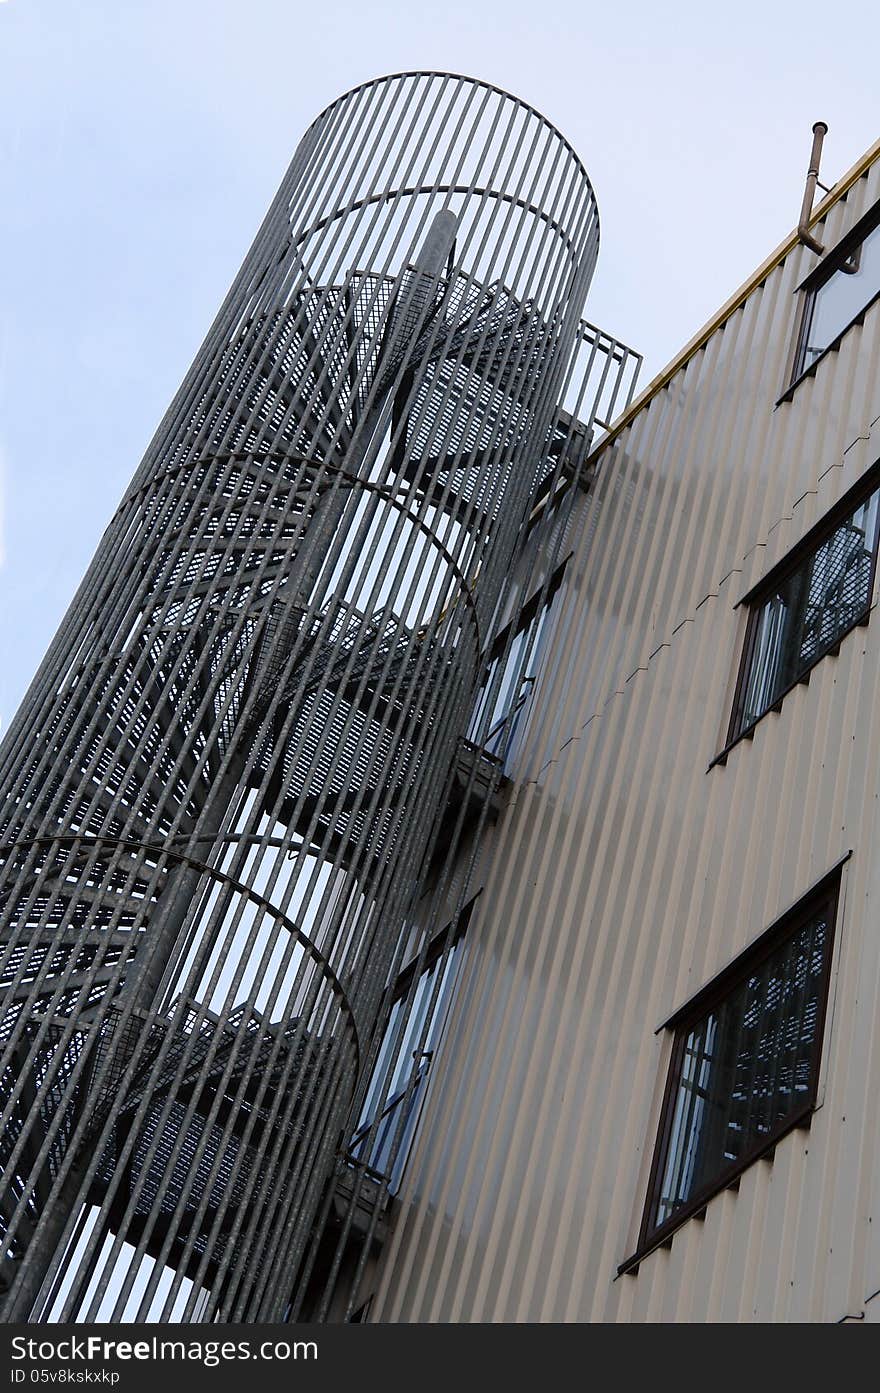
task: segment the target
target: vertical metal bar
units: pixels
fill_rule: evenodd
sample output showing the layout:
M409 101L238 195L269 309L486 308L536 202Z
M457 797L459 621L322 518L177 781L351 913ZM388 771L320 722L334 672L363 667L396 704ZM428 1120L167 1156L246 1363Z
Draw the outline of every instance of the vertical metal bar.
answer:
M478 684L484 635L497 610L544 458L599 241L595 199L581 164L545 119L501 90L454 75L408 73L362 85L336 102L311 125L234 285L155 438L5 742L0 820L0 969L8 1007L0 1041L0 1104L8 1127L7 1190L22 1196L3 1210L8 1319L95 1317L281 1319L308 1251L358 1083L357 1036L380 1028L382 994L403 950L410 911L441 816L449 772Z

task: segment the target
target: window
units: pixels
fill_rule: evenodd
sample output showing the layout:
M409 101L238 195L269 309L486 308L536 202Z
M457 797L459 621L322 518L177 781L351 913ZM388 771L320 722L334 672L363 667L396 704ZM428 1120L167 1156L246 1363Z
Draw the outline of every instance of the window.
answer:
M523 716L532 694L550 627L548 621L555 595L561 581L563 567L559 569L551 581L543 605L537 608L535 596L523 609L515 621L513 638L508 626L499 633L491 646L487 668L479 690L467 734L468 739L499 759L506 770L516 750L524 728Z
M506 764L514 752L517 733L523 711L528 704L535 682L548 610L545 606L526 628L519 631L513 639L507 654L498 657L491 662L480 690L467 736Z
M658 1245L757 1158L769 1152L786 1132L809 1117L815 1103L841 865L666 1024L676 1032L637 1254L620 1267L630 1271L646 1253Z
M800 378L829 349L837 344L844 334L880 295L880 208L874 208L814 271L804 284L806 295L798 348L794 365L793 382Z
M356 1128L348 1148L349 1158L366 1164L369 1171L386 1180L390 1194L397 1192L414 1136L419 1107L424 1094L426 1082L459 969L464 934L474 901L463 909L451 947L447 928L439 932L413 988L413 972L406 969L394 987L392 1006Z
M785 694L797 684L823 656L836 649L845 634L868 616L871 603L878 544L880 481L873 470L867 492L863 481L830 516L742 602L749 606L748 626L725 751L771 709L777 708Z

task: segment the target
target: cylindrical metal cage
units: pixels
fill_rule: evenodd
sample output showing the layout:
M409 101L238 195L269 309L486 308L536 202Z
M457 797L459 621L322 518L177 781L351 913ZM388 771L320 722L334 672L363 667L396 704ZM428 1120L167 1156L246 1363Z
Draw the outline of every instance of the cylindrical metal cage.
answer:
M286 1315L362 1066L362 1045L372 1027L441 816L450 766L472 708L485 638L536 487L549 470L547 444L599 243L595 197L578 157L539 113L494 87L452 74L410 73L366 83L332 104L310 127L212 329L150 446L1 749L0 923L3 1286L7 1319L279 1320Z

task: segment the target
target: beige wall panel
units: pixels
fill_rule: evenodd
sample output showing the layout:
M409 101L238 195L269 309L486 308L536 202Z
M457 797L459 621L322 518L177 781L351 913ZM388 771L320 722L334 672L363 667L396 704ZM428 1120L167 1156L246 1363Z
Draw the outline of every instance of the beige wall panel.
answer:
M880 456L880 305L778 406L788 375L800 299L795 290L816 257L797 246L601 453L592 493L577 501L569 565L507 808L492 835L493 853L469 932L462 982L440 1047L370 1319L421 1321L835 1321L855 1312L879 1319L880 1247L880 615L851 633L721 764L708 767L724 743L745 619L736 602ZM659 1250L643 1260L636 1275L615 1276L636 1243L669 1054L669 1033L656 1028L851 850L844 872L818 1106L809 1129L793 1132ZM880 197L877 163L829 212L819 233L829 247Z

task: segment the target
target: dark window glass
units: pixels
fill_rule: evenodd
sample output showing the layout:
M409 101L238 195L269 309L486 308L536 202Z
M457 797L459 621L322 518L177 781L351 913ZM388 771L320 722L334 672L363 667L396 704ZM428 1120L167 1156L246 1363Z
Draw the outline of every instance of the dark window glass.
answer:
M769 932L673 1021L675 1037L663 1111L639 1247L642 1251L667 1234L810 1112L815 1104L821 1043L839 879L839 870Z
M875 226L859 243L840 256L832 258L820 282L807 292L799 353L795 365L794 378L799 377L849 327L880 293L880 226Z
M857 505L788 570L784 569L773 582L762 588L750 608L750 619L728 740L728 745L751 726L768 710L828 651L836 646L843 635L866 616L870 608L877 545L880 490L876 489Z
M424 967L411 994L408 983L396 993L356 1129L348 1149L350 1157L366 1164L370 1170L386 1178L390 1194L396 1193L411 1146L422 1096L457 975L463 941L460 937L451 948Z
M524 716L532 694L548 634L551 599L514 635L506 654L501 653L491 661L479 691L467 735L470 740L501 760L506 770L519 746L525 729Z

